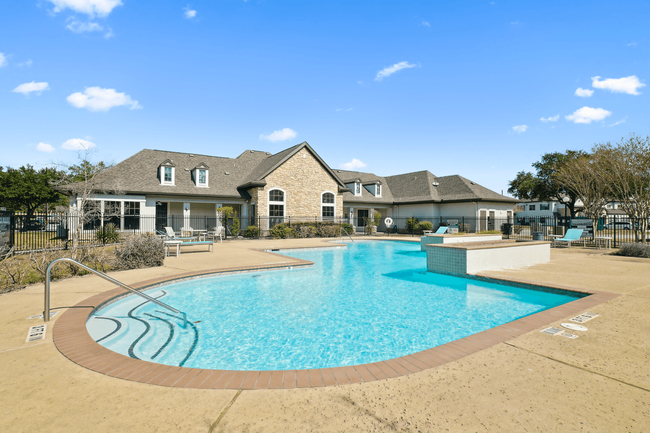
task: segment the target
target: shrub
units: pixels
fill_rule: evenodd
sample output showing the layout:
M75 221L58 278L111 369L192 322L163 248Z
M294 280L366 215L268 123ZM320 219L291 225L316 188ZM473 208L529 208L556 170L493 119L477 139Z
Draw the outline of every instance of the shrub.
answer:
M232 225L230 229L232 235L236 237L239 236L240 232L241 232L240 225L240 221L235 211L235 213L233 219Z
M417 229L419 222L418 218L413 217L406 219L406 229L409 233L413 232Z
M250 238L257 238L259 235L259 229L257 226L253 225L249 225L245 230L244 232L244 236Z
M646 244L638 243L623 243L619 250L612 254L623 256L634 257L646 258L650 258L650 245Z
M429 230L429 231L433 229L433 223L428 221L423 221L419 223L419 228L424 231L425 230Z
M281 223L275 225L270 231L270 235L274 238L284 239L291 238L297 237L293 230L289 225L289 223Z
M340 227L344 229L346 231L348 235L352 235L354 234L353 227L351 224L346 223L342 223ZM341 232L342 236L344 233Z
M104 225L103 230L101 227L96 233L96 240L105 244L108 243L114 243L119 242L119 234L117 231L117 226L112 223Z
M128 238L124 244L116 247L115 252L117 269L134 269L150 267L162 266L164 262L164 245L162 239L157 238L149 234L137 235Z
M323 223L318 226L317 231L317 236L322 237L335 237L339 236L339 225L332 223Z
M316 236L317 231L315 227L305 224L296 224L293 228L294 232L295 232L297 237L302 238L312 238Z
M25 277L27 273L28 267L24 265L19 257L13 254L13 248L3 254L0 258L0 275L1 279L0 293L3 293L24 288L26 286L25 281Z

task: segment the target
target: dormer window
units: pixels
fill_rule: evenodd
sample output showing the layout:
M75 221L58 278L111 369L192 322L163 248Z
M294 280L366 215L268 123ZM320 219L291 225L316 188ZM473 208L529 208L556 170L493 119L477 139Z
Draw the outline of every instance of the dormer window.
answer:
M362 195L361 188L361 183L359 182L355 182L355 196L360 196Z
M208 187L209 175L208 171L209 167L202 163L194 168L192 175L194 182L197 187Z
M377 183L375 191L375 196L377 197L381 197L382 191L382 185Z
M159 167L159 171L158 176L160 180L161 185L175 185L175 166L171 160L165 160Z

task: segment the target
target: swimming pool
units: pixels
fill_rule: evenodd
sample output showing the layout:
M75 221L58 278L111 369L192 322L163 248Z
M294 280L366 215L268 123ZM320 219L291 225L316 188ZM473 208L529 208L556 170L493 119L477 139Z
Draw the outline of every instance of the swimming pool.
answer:
M314 267L289 270L257 272L193 279L151 289L147 293L187 313L192 323L185 330L179 326L180 320L168 314L159 307L138 297L128 296L102 308L88 319L87 328L93 339L111 350L131 357L163 364L208 369L241 370L279 370L321 368L362 364L399 357L459 339L516 319L575 300L580 295L556 294L426 272L426 253L420 252L419 243L374 241L349 243L346 248L284 251L285 255L313 261Z

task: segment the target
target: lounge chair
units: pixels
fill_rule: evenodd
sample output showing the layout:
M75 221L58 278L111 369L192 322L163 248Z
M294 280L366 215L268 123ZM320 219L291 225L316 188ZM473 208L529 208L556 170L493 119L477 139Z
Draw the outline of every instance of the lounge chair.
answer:
M214 242L215 240L216 242L217 235L219 238L221 243L222 243L223 231L223 226L218 226L220 227L214 227L212 231L207 232L207 237L212 238Z
M196 238L192 237L186 237L176 236L175 232L174 231L171 227L165 227L165 232L169 239L174 240L193 240Z
M445 226L440 226L435 233L436 234L445 234L447 231L449 227Z
M582 229L569 229L566 233L563 238L553 239L553 246L557 246L557 243L566 242L569 248L571 248L571 243L578 241L583 241L583 246L586 246L586 238L581 238L583 231Z
M212 241L198 241L194 240L192 241L184 241L180 243L180 247L187 246L204 245L208 246L208 251L212 251L212 247L213 243Z

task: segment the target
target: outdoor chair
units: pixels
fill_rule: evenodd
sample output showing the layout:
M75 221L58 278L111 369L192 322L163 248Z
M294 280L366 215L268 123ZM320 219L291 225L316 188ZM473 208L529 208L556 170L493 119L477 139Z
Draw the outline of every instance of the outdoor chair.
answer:
M176 236L175 232L174 231L171 227L165 227L165 231L167 236L171 239L176 240L192 240L195 238L193 237L188 237Z
M207 237L213 239L213 241L216 241L217 235L219 238L221 243L222 243L223 233L223 226L218 226L220 227L214 227L212 231L207 232Z
M569 248L571 248L571 243L578 241L583 241L583 246L587 247L586 246L586 238L581 238L583 231L582 229L569 229L566 233L563 238L553 239L553 246L557 246L557 243L566 242Z
M435 233L436 234L445 234L447 232L448 228L447 226L440 226Z

